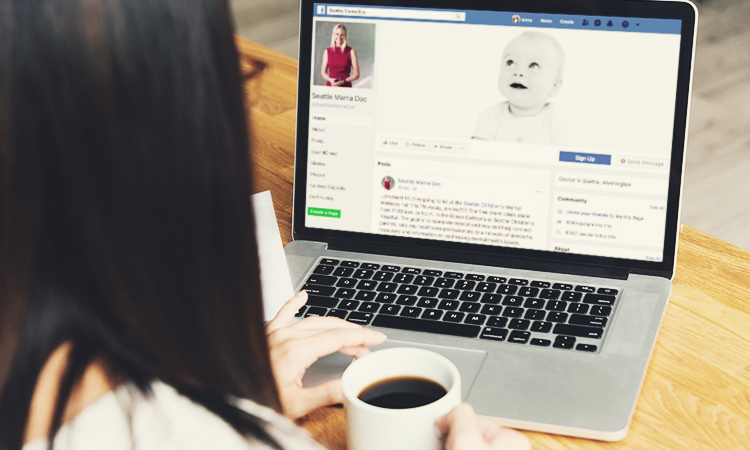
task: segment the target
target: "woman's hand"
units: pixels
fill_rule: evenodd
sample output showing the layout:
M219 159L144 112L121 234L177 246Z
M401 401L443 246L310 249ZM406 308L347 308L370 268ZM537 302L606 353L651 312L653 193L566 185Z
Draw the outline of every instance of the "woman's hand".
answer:
M437 420L436 424L441 431L446 434L446 450L531 450L531 444L524 435L516 431L502 427L489 420L476 417L473 408L469 405L464 403L454 408L451 412Z
M271 361L278 388L283 411L286 416L293 419L299 418L320 407L344 402L340 379L334 380L309 388L302 388L302 379L307 369L320 358L338 351L358 358L370 353L366 346L381 344L386 338L385 334L333 317L309 317L289 326L296 313L307 302L307 293L302 291L284 305L274 319L268 323L266 330L268 337Z
M338 87L343 86L346 81L347 80L343 80L339 79L341 80L331 82L333 87Z

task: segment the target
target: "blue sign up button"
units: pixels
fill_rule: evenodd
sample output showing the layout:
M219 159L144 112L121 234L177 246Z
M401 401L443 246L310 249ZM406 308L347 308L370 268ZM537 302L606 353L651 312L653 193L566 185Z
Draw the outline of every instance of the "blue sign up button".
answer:
M560 154L559 161L564 162L570 162L592 164L611 165L611 155L585 153L571 152L567 152L561 151Z

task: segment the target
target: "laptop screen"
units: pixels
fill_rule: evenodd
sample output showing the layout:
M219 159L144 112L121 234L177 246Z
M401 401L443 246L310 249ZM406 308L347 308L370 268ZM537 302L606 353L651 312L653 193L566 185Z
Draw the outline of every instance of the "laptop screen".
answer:
M311 72L299 76L310 88L304 226L311 228L659 262L663 260L680 51L681 20L598 16L321 4L315 4L312 28Z

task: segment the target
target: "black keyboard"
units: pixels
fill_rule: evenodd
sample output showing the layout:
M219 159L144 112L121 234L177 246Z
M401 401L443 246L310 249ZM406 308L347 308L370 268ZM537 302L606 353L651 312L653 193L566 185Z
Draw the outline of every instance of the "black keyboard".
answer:
M538 346L594 352L599 349L619 294L618 289L606 287L507 277L474 273L465 273L355 261L322 258L307 279L302 289L309 293L308 304L297 313L298 317L331 316L366 325Z

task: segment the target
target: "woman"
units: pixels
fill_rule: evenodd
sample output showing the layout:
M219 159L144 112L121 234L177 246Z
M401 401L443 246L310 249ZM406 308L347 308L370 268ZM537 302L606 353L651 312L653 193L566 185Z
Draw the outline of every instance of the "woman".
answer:
M346 27L342 24L336 24L332 30L331 43L324 53L321 68L321 75L326 81L326 86L341 87L352 87L352 81L359 79L359 66L356 51L347 44L347 32Z
M318 448L316 444L279 413L296 418L319 406L342 401L337 380L312 389L300 388L305 369L320 356L339 351L359 357L385 338L382 334L332 318L311 318L286 326L307 298L303 292L289 302L267 328L263 327L254 225L248 197L251 177L241 75L227 6L224 0L128 0L7 0L0 8L0 275L0 450L175 448L179 449ZM470 411L457 410L440 423L450 439L485 439Z

